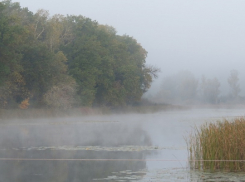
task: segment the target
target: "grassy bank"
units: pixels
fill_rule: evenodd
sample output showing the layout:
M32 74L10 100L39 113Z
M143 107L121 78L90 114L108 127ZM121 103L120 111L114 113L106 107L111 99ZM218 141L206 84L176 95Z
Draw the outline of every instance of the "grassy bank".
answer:
M230 171L245 171L245 161L238 161L241 160L245 160L245 118L237 118L229 122L228 120L218 121L215 123L205 124L200 127L195 129L194 134L191 135L188 141L188 146L190 163L190 167L194 169L217 171L219 170Z

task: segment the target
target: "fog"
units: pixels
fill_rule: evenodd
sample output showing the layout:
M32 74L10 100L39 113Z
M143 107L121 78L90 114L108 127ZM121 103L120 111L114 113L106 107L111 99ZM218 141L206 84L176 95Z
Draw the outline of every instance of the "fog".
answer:
M160 77L155 82L149 92L156 93L163 78L170 75L175 74L182 70L187 70L191 72L199 79L203 75L209 78L217 77L220 80L222 93L228 93L228 88L227 79L232 69L238 70L240 79L240 83L242 90L241 95L245 96L245 75L243 72L243 61L245 57L244 49L245 45L245 25L242 23L245 16L244 8L245 2L241 0L234 1L224 0L219 0L215 1L209 0L201 1L155 0L151 1L145 0L136 0L132 1L118 0L108 0L102 1L98 0L80 1L76 0L64 1L60 1L56 0L52 1L45 0L41 1L37 0L20 0L21 6L28 7L31 11L35 11L41 8L49 10L50 14L67 14L82 15L97 21L102 24L107 24L115 27L119 35L126 34L135 38L148 52L147 63L155 66L161 69Z
M245 56L245 35L244 12L245 2L241 0L234 1L222 0L213 1L209 0L196 1L162 0L86 0L54 1L42 0L19 0L21 6L35 12L39 9L49 10L50 15L59 14L65 14L83 15L104 24L114 27L120 35L126 34L135 38L148 52L146 63L162 69L158 77L144 97L151 100L149 106L154 108L150 111L141 114L133 113L139 108L132 106L128 106L129 109L122 114L123 109L115 115L113 110L106 114L89 112L98 108L78 108L80 116L65 114L70 112L61 110L64 117L56 117L50 118L38 109L22 110L2 110L3 114L0 118L0 179L4 181L67 181L138 181L159 181L165 179L172 181L218 179L225 181L227 177L222 174L218 177L207 177L207 173L198 175L190 172L188 167L188 152L185 138L190 134L193 128L207 122L213 122L226 118L230 120L236 117L244 117L244 109L222 109L211 105L240 103L245 104L245 75L243 71ZM232 70L236 70L238 74L238 81L233 81L235 89L231 90L228 81ZM188 107L182 107L182 105L197 105L204 102L210 109L195 109ZM19 114L27 118L29 110L34 115L34 119L20 119ZM175 104L170 106L172 110L166 107L165 103ZM9 119L1 118L4 114L8 115ZM241 92L237 93L239 89L235 90L239 84ZM164 110L154 110L155 106L160 108ZM11 119L16 117L15 112L17 112L17 119ZM51 115L54 110L50 109ZM13 174L9 171L14 170Z

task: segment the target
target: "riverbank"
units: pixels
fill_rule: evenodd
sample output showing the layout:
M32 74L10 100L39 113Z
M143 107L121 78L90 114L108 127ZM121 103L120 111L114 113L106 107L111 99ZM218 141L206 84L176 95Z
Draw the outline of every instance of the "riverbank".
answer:
M147 104L149 105L144 104L146 105L128 106L120 107L116 108L102 107L84 107L74 108L66 110L62 110L49 108L36 109L38 108L20 109L0 109L0 120L19 119L45 118L67 117L76 117L94 115L104 115L117 114L138 113L142 114L147 113L154 113L162 111L175 110L181 110L188 109L188 107L184 106L173 105L167 104Z

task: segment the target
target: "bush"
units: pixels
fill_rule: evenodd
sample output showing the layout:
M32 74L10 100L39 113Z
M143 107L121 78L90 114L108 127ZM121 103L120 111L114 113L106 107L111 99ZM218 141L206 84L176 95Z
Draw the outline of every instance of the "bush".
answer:
M19 108L22 109L27 109L30 104L29 103L29 98L28 98L24 100L19 104Z
M49 106L52 108L62 109L66 110L71 108L73 103L74 103L75 87L75 85L70 84L58 84L60 85L53 86L44 96L44 102Z

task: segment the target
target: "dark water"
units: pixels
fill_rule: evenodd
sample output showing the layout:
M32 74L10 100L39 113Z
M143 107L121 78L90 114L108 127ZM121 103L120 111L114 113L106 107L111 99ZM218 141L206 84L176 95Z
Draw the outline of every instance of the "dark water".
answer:
M193 126L201 124L205 122L212 122L218 119L226 118L230 119L235 116L244 116L244 110L211 109L201 110L178 111L171 111L152 114L134 114L102 116L92 116L80 118L67 118L35 120L16 120L4 124L0 124L0 159L6 159L7 158L12 160L0 160L0 181L18 181L20 182L33 181L37 182L42 181L48 182L57 181L61 182L96 181L240 181L245 180L244 174L230 173L203 173L189 170L187 160L188 154L186 148L186 142L184 138L187 137Z

